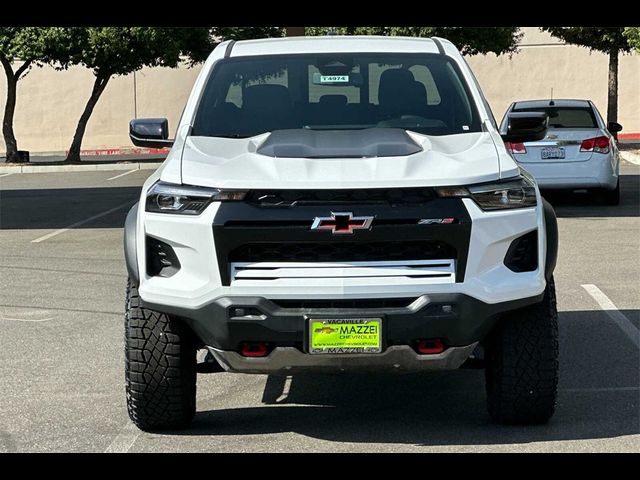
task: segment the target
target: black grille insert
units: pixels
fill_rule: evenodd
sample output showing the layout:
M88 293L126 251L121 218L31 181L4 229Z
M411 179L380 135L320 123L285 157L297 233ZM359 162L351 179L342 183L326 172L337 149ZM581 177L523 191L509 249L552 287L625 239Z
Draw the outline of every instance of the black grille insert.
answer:
M321 300L269 300L282 308L291 309L304 309L308 310L323 309L391 309L406 308L414 302L416 298L383 298L379 299Z
M245 200L251 204L263 207L283 207L317 205L328 205L337 204L341 205L354 204L385 204L393 206L402 205L417 205L426 203L437 197L433 188L411 188L397 189L351 189L329 190L256 190L249 192Z
M333 243L256 243L242 245L229 253L229 262L335 262L421 260L444 259L456 259L456 250L443 242L432 241L417 242L412 242Z

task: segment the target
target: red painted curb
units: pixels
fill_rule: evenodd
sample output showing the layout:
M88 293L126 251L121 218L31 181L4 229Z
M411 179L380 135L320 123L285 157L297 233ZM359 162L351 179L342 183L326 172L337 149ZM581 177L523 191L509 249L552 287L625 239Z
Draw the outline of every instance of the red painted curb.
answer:
M640 140L640 133L619 133L618 135L618 139L627 140Z
M168 153L170 149L164 148L111 148L107 149L98 149L80 150L80 156L110 156L133 155L159 155ZM64 153L68 155L69 151L68 150Z
M170 150L167 148L108 148L106 149L97 149L81 150L80 155L83 156L110 156L133 155L160 155L167 154ZM623 140L640 140L640 133L618 133L618 139ZM65 154L69 153L67 150Z

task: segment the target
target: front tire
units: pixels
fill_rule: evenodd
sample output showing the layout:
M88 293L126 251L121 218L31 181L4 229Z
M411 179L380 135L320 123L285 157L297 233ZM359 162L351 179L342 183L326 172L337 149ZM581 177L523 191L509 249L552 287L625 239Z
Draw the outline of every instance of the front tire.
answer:
M505 424L544 424L553 416L556 404L559 362L557 311L553 277L548 283L541 302L504 315L486 340L486 387L488 411L494 421Z
M189 427L195 413L196 391L196 345L192 333L184 323L165 314L141 307L137 286L129 280L127 286L125 322L125 372L127 405L128 413L133 423L142 430L176 429Z

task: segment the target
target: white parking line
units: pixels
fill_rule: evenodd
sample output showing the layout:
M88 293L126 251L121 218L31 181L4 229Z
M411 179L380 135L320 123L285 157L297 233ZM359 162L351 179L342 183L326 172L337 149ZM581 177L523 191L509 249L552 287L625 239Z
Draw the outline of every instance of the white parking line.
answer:
M12 173L7 173L3 174L0 174L0 177L4 177L14 174Z
M53 317L40 319L32 319L16 318L6 317L1 314L0 315L0 321L5 321L26 322L33 322L37 323L40 322L44 322L53 320Z
M126 175L128 175L137 171L139 170L135 169L133 170L127 171L118 175L114 176L110 178L106 179L106 181L109 181L117 179Z
M72 229L112 213L123 208L123 207L133 205L132 201L129 201L111 209L88 218L72 224L66 227L37 238L31 241L31 243L39 243Z
M128 422L107 448L104 453L127 453L133 445L142 432L132 423Z
M287 376L284 383L281 395L276 399L276 403L280 403L284 402L287 398L289 394L292 380L292 376Z
M613 392L638 391L640 387L594 387L592 388L574 388L558 389L558 391L568 393L590 393Z
M628 337L633 342L636 347L640 348L640 331L627 317L622 314L611 300L596 286L592 284L587 284L585 285L581 285L596 301L604 311L618 326Z

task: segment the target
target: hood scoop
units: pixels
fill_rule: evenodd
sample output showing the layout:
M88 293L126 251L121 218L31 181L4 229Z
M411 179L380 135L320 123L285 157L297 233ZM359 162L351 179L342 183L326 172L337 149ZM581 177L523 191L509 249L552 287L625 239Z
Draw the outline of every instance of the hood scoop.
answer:
M276 158L366 158L407 156L423 151L422 147L411 138L405 130L390 128L368 128L355 130L318 130L300 129L276 130L260 145L256 152L261 155Z

